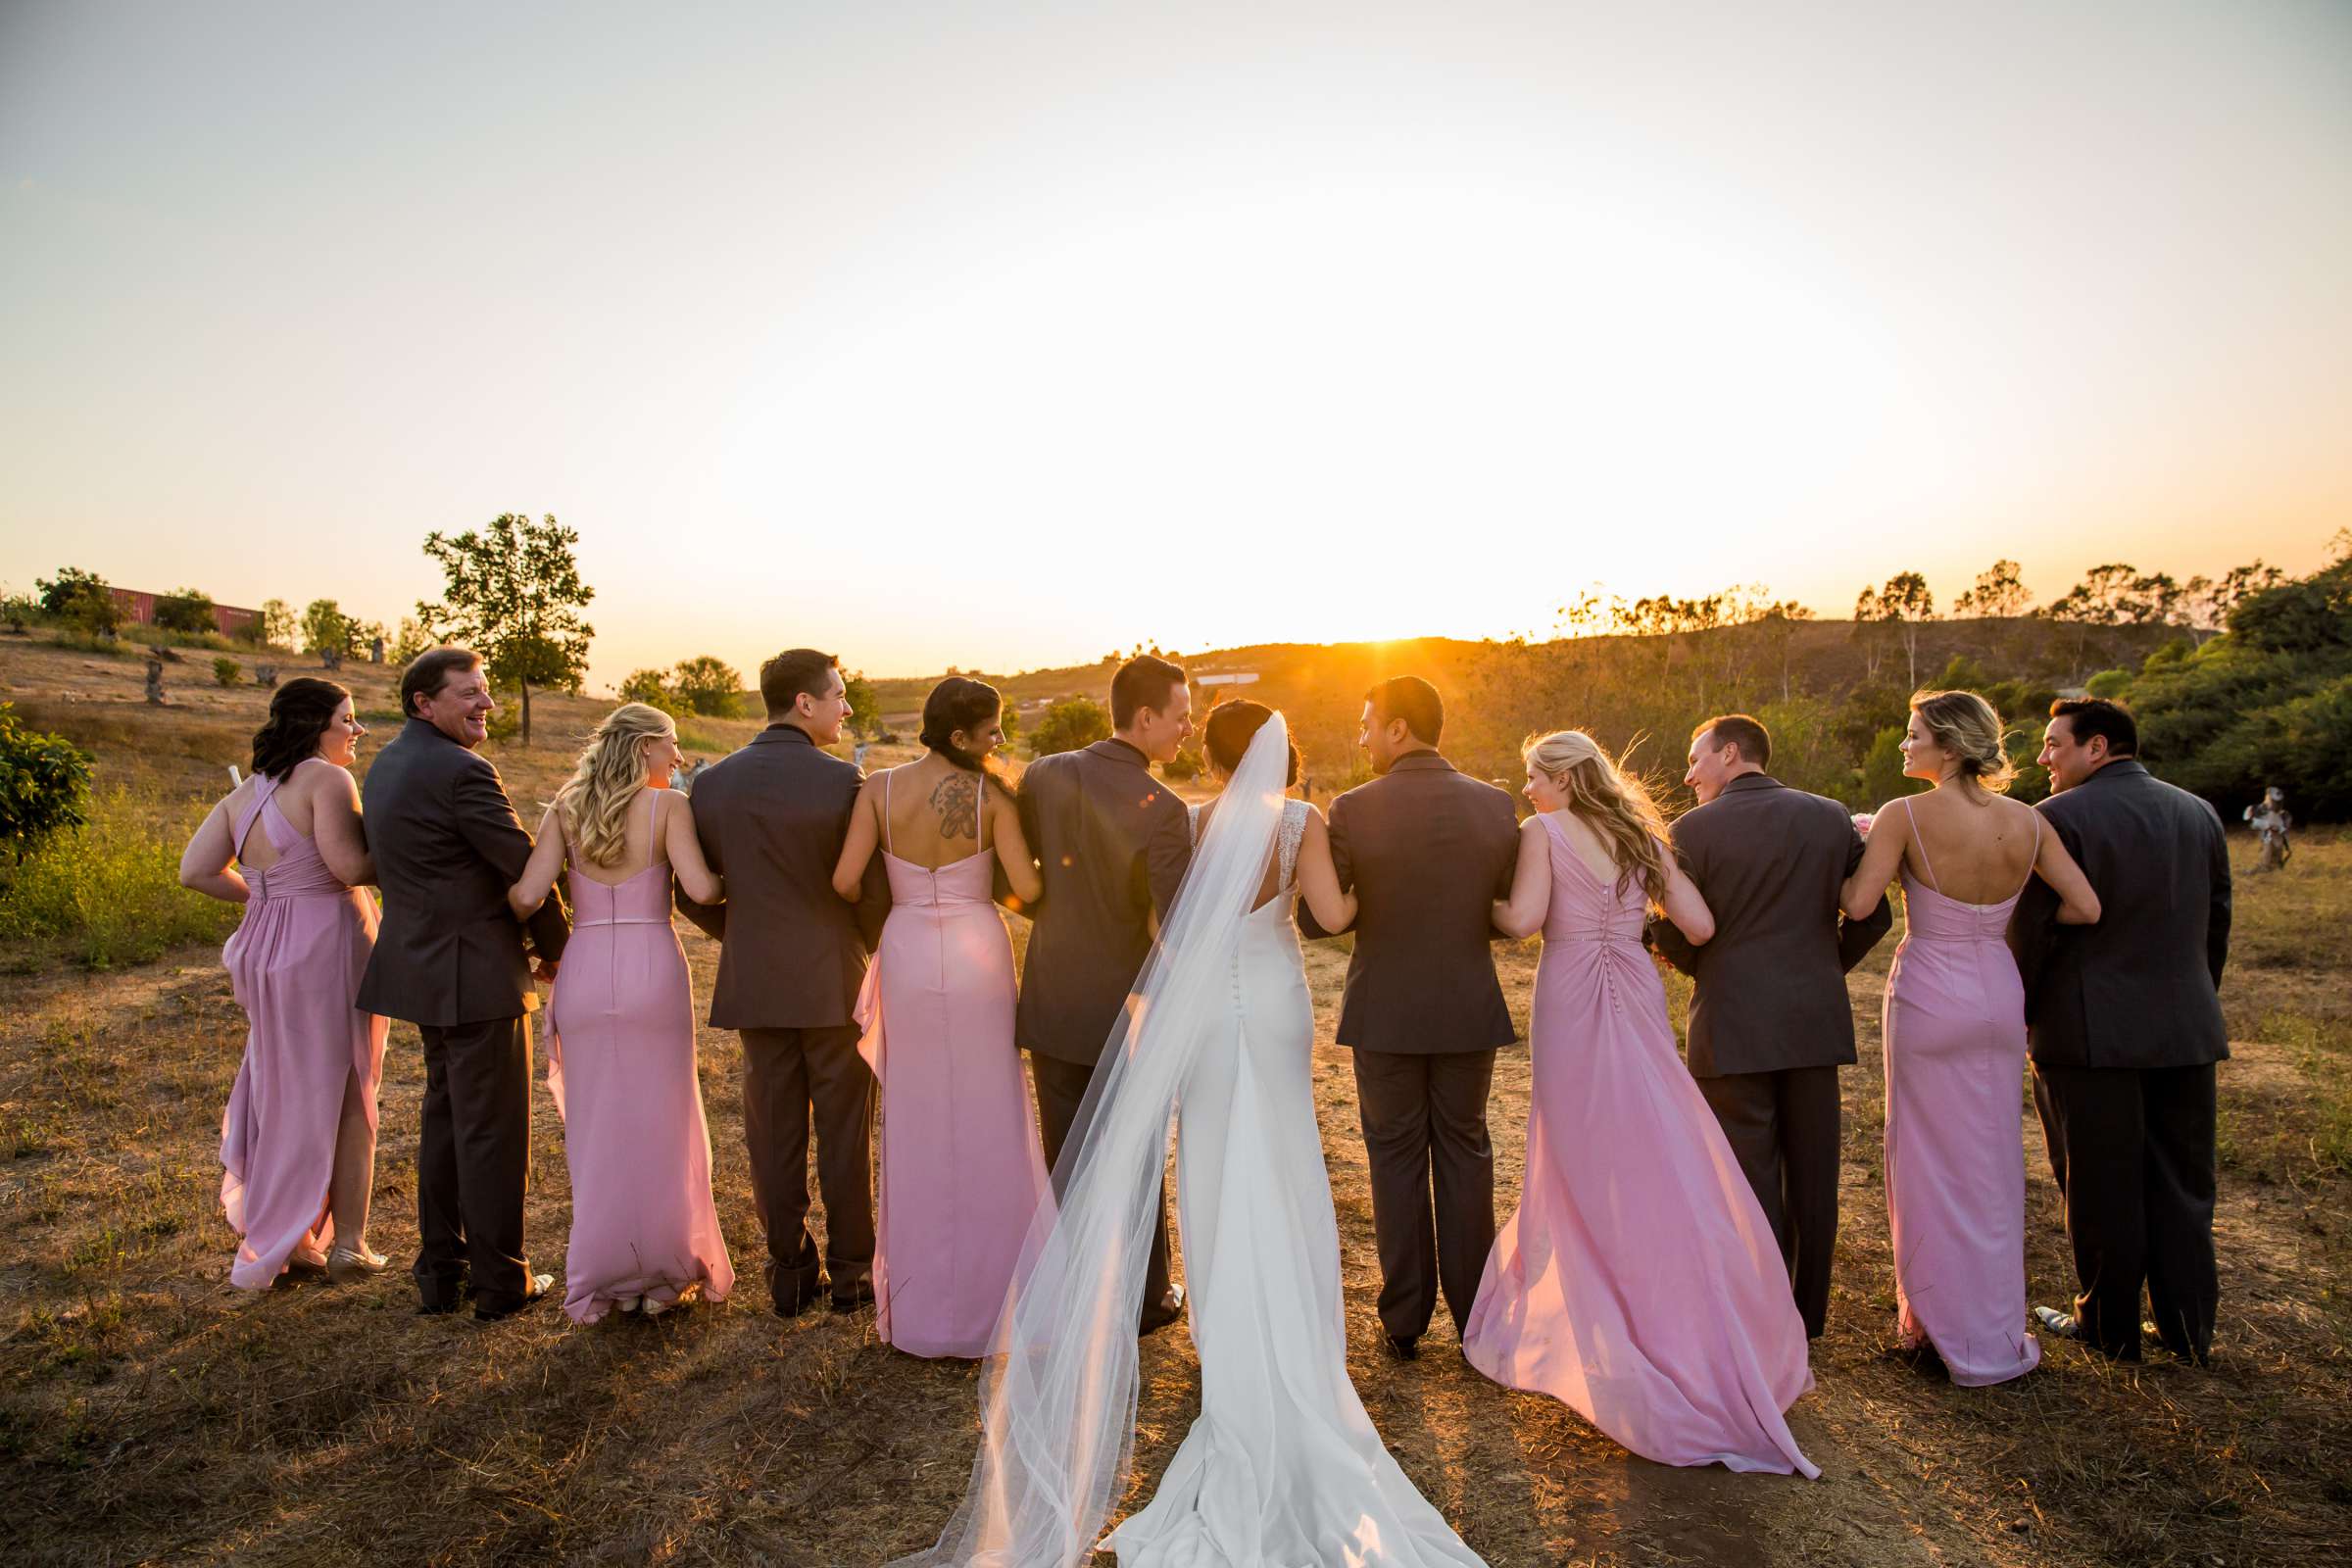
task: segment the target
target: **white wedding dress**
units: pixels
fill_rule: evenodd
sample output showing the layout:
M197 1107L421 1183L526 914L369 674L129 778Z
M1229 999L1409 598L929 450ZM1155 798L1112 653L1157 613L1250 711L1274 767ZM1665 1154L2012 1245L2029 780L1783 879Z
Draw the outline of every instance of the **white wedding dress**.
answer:
M1061 1568L1089 1562L1109 1505L1124 1488L1134 1424L1137 1309L1170 1111L1180 1104L1177 1153L1182 1253L1202 1384L1201 1409L1148 1504L1099 1544L1126 1568L1447 1568L1483 1564L1404 1477L1371 1423L1348 1375L1338 1236L1311 1092L1312 1014L1294 916L1296 858L1308 808L1282 798L1288 735L1279 714L1261 728L1210 821L1159 946L1090 1092L1083 1152L1054 1172L1059 1212L1039 1219L1002 1318L983 1392L984 1436L969 1494L935 1548L906 1563L992 1568ZM1270 856L1277 857L1279 893L1253 908Z

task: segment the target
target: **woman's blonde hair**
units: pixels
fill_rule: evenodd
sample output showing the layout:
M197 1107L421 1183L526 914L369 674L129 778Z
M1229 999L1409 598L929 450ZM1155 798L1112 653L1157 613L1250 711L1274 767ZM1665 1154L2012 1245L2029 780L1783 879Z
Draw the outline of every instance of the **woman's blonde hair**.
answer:
M613 867L624 858L626 813L647 776L641 743L652 738L674 738L673 720L662 710L643 703L624 703L610 712L599 724L580 754L574 770L554 798L569 841L589 862Z
M1918 715L1931 738L1956 760L1961 777L1971 778L1991 793L2006 792L2016 777L2016 768L2007 754L2003 724L1995 709L1982 696L1971 691L1917 691L1910 700L1910 710Z
M1621 873L1637 873L1647 898L1653 903L1662 901L1668 881L1662 842L1667 830L1663 817L1642 780L1625 765L1623 759L1612 760L1590 734L1574 728L1529 738L1522 747L1523 760L1561 787L1568 794L1568 808L1603 837Z

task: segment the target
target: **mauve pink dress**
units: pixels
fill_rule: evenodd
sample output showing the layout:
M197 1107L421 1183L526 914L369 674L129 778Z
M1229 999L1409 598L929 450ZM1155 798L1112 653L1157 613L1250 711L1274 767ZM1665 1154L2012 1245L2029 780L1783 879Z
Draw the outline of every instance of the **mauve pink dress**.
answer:
M1462 1342L1469 1362L1497 1383L1558 1397L1630 1451L1661 1463L1819 1475L1797 1446L1782 1413L1812 1387L1806 1338L1775 1238L1721 1130L1677 1053L1661 979L1641 940L1646 902L1636 877L1600 885L1547 815L1552 887L1530 1027L1533 1086L1521 1206L1496 1237Z
M550 1003L549 1085L564 1122L564 1146L572 1192L572 1221L564 1261L564 1309L575 1323L595 1323L621 1298L635 1296L672 1302L692 1284L713 1302L728 1296L735 1278L712 1199L710 1144L699 1085L690 975L671 918L670 867L660 859L619 884L602 884L571 869L566 876L574 918Z
M878 1336L895 1348L919 1357L984 1357L1035 1208L1048 1187L1040 1138L1014 1043L1015 971L1010 939L991 897L994 852L981 850L937 871L883 852L893 902L856 1014L865 1032L859 1048L881 1085L876 1252L873 1265Z
M2020 893L1996 905L1973 905L1946 898L1905 866L1906 934L1894 956L1883 1012L1886 1091L1885 1168L1902 1335L1908 1343L1932 1342L1955 1385L1984 1386L2017 1378L2039 1364L2039 1343L2025 1329L2023 1088L2028 1046L2022 980L2004 936Z
M323 861L313 839L297 834L273 800L281 781L264 775L231 819L233 845L243 848L257 816L280 858L266 870L241 865L250 900L221 956L251 1028L221 1127L222 1205L241 1240L229 1278L241 1289L266 1289L275 1281L298 1246L324 1250L333 1238L326 1203L346 1088L357 1075L372 1141L387 1020L353 1006L374 941L379 917L372 898L340 882Z

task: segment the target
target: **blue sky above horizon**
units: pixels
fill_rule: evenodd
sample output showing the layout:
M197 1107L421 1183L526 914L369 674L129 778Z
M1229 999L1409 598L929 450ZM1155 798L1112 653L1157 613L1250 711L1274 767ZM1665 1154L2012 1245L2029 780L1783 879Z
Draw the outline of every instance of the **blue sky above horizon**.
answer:
M323 597L390 621L437 587L421 537L522 510L580 529L600 682L699 652L747 665L780 645L816 643L878 674L1077 662L1143 640L1177 647L1535 630L1587 583L1630 596L1757 582L1838 614L1863 582L1919 567L1945 601L2001 556L2047 601L2098 561L2211 573L2254 556L2310 567L2352 501L2352 6L2152 3L1970 7L1435 5L464 7L15 4L0 12L0 580L18 590L68 563L143 589L195 584L229 602Z

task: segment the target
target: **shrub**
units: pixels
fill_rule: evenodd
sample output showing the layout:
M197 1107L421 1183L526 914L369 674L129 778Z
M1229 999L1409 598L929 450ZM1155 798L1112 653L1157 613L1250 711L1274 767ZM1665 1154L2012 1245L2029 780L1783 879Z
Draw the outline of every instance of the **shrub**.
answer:
M43 612L62 624L91 636L114 631L120 617L109 585L104 578L74 567L64 567L52 579L35 579Z
M662 671L652 669L633 670L619 685L616 694L619 702L644 704L673 714L682 704L666 683Z
M233 687L240 682L242 675L241 664L234 659L223 656L213 660L213 672L218 685L224 688Z
M2134 679L2130 671L2119 668L2097 671L2084 685L2091 696L2113 701L2127 699Z
M217 630L214 600L199 589L183 588L171 594L160 596L155 603L154 623L167 630L196 634L212 633Z
M27 728L18 719L12 704L0 704L0 841L19 864L56 833L85 822L90 759L64 737Z
M0 939L15 941L47 939L62 943L81 963L98 968L149 960L177 944L224 940L241 916L237 906L209 899L178 886L177 870L182 841L202 812L192 808L164 813L118 787L94 798L86 824L59 833L24 860L0 898Z
M1161 770L1164 777L1174 782L1185 782L1200 777L1204 769L1204 760L1201 752L1197 749L1179 750L1177 755L1162 766Z
M671 686L676 702L694 713L709 716L731 716L738 711L742 678L734 668L711 655L683 660L674 666L674 680Z
M1080 749L1108 737L1111 732L1109 714L1100 704L1083 697L1070 697L1054 703L1040 719L1026 742L1031 757L1041 757Z

